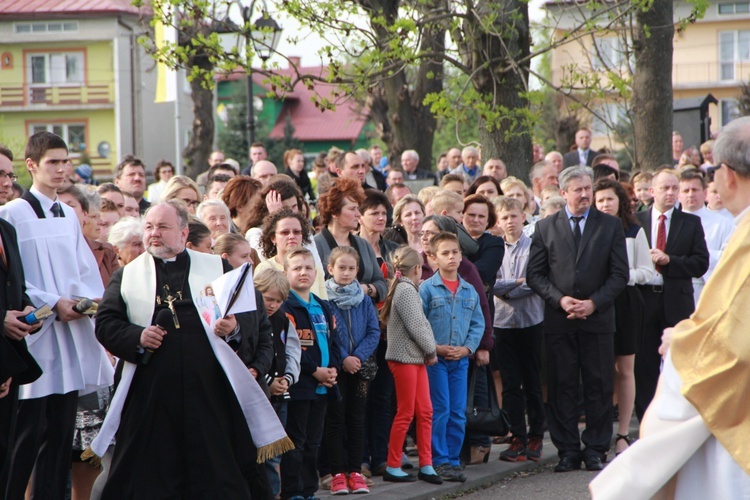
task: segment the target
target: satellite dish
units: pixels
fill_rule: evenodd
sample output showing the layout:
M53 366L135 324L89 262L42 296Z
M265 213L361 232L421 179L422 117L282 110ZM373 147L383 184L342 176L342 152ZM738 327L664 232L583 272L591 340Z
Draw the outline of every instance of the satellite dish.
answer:
M107 141L103 141L98 144L97 148L98 154L99 152L100 157L105 158L109 158L109 157L111 153L111 146Z

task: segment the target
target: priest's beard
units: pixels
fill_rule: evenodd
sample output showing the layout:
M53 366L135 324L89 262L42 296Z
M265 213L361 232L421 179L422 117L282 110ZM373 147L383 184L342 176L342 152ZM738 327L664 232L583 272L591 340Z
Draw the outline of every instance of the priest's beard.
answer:
M174 257L178 254L182 252L183 249L166 246L157 246L149 245L146 250L150 254L154 257L162 259L168 259Z

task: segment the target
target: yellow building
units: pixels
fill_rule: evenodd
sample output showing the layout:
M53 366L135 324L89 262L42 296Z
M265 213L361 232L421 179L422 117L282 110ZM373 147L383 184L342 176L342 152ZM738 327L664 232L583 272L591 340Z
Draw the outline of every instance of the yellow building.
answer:
M175 161L175 103L154 104L156 77L153 61L137 43L137 37L143 34L147 22L129 0L84 0L78 1L42 0L34 2L0 2L0 140L13 150L19 165L22 161L25 142L31 134L46 130L62 136L68 144L74 166L78 165L83 154L87 154L98 180L111 178L114 167L125 154L133 154L143 159L150 169L163 157ZM182 98L184 123L180 133L186 136L192 116L188 98Z
M672 75L673 99L702 98L711 93L720 102L709 107L712 135L736 116L736 102L742 83L750 79L750 1L708 0L709 5L704 17L682 30L675 29ZM568 81L573 73L583 74L587 78L601 76L606 68L613 68L625 74L634 66L626 51L629 39L628 30L615 29L593 38L588 36L554 49L551 54L552 81L556 86ZM558 40L591 14L581 2L551 1L545 4L548 19L555 27L552 38ZM615 148L619 145L612 137L605 123L591 116L590 124L594 138L591 146ZM623 111L623 101L618 95L610 94L611 99L600 100L595 109L614 123ZM690 15L690 5L684 2L674 2L674 18L676 23ZM604 2L607 7L615 4ZM685 144L686 148L695 144Z

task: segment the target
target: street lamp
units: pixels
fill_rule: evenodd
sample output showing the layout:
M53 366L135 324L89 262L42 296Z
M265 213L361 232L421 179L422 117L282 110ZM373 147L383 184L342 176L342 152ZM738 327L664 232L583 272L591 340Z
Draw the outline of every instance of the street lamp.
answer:
M251 43L255 51L264 62L268 60L275 51L279 43L282 29L274 19L264 10L261 16L254 23L251 30L244 30L247 59L247 116L247 133L248 149L255 141L255 121L254 117L253 92L251 49ZM249 26L250 21L255 4L254 0L249 6L242 8L242 13L245 26Z

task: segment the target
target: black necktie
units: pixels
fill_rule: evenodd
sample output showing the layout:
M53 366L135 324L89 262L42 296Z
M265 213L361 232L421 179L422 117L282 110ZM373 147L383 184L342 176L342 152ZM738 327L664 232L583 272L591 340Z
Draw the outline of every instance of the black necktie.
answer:
M51 212L53 213L54 217L62 217L63 215L62 210L58 202L54 202L51 208Z
M576 217L574 216L570 218L574 221L573 235L575 244L576 252L577 252L581 241L582 235L580 226L580 222L585 218L582 216Z

